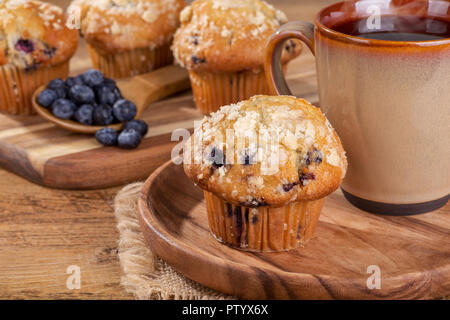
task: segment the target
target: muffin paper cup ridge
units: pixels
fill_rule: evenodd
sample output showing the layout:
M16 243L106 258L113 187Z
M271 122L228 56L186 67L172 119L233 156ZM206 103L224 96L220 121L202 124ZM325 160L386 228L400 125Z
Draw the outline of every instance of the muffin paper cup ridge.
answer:
M33 93L41 86L46 84L56 78L66 78L69 71L69 61L55 66L43 67L39 67L34 70L27 70L15 66L5 65L0 67L0 112L16 115L30 115L35 114L31 101Z
M208 114L216 111L222 106L238 102L259 94L271 94L270 90L266 80L264 69L258 70L249 70L240 72L228 73L216 73L205 71L197 72L189 69L189 74L192 88L197 108L204 114Z
M105 54L92 45L88 44L87 46L94 68L99 69L106 77L113 78L124 78L145 73L147 73L170 64L173 62L173 57L169 45L164 45L153 49L149 48L143 48L131 50L123 52Z
M283 207L278 208L265 206L256 208L251 208L240 206L236 206L225 201L209 192L204 191L208 215L208 219L212 234L219 241L232 247L247 251L264 252L275 252L291 250L299 247L303 245L312 238L316 227L325 198L312 201L308 201L292 202Z

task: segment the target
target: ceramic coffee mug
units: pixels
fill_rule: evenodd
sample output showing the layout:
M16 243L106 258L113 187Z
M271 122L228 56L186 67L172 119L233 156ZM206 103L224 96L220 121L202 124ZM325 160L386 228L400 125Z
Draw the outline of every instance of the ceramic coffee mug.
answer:
M449 198L450 186L450 35L450 2L438 0L362 0L336 3L320 11L313 24L305 22L291 22L281 27L272 37L267 47L266 60L266 74L271 87L279 94L291 94L280 68L280 56L284 41L290 38L300 39L310 48L316 58L320 105L341 138L349 160L349 169L342 186L345 196L352 204L369 212L400 215L415 214L430 211L445 205ZM381 40L369 39L372 28L375 32L384 31L375 37L381 36ZM425 38L435 40L417 41L422 27ZM402 26L400 22L416 21ZM389 34L393 31L403 32L396 35ZM400 35L400 39L389 38ZM435 37L431 33L443 35Z

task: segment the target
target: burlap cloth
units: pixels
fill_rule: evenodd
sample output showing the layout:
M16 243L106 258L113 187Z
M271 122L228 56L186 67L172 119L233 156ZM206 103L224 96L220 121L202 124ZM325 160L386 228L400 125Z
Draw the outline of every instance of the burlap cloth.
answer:
M114 210L117 221L117 225L120 235L118 247L118 253L120 262L123 272L121 283L125 288L127 292L133 294L136 299L146 300L163 299L231 299L230 297L205 287L185 277L173 269L153 252L146 244L142 233L140 227L137 215L138 213L137 202L143 183L134 183L123 188L116 196L114 202Z

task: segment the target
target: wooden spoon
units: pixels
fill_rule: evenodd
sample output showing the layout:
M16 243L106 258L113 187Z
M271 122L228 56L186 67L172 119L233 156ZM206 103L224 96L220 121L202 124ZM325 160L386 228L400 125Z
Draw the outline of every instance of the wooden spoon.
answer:
M124 79L120 79L116 80L117 85L125 98L132 101L136 104L137 112L136 119L139 119L146 107L151 103L178 92L190 88L189 77L187 71L178 66L171 65L156 70L152 72ZM33 94L32 101L33 106L37 113L44 118L52 122L58 126L74 132L89 134L93 134L97 131L105 126L92 126L84 125L72 120L65 120L58 118L51 113L51 111L41 106L36 102L39 95L46 87L42 86ZM106 126L117 130L122 129L123 123Z

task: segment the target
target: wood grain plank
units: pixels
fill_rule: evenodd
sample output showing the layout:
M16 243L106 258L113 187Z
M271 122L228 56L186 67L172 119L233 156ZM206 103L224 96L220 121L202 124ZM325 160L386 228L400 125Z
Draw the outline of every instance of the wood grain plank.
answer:
M117 244L118 234L115 227L116 222L112 212L112 199L118 188L99 191L64 191L48 189L29 182L6 171L0 170L0 298L5 299L78 299L119 299L130 298L119 285L121 272L117 256ZM66 270L69 265L78 265L81 269L81 290L69 290L66 286L67 275Z
M32 182L39 184L43 184L43 177L42 172L37 171L29 159L25 151L17 148L10 144L7 144L1 141L0 142L0 166L25 178Z

